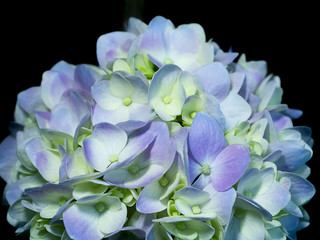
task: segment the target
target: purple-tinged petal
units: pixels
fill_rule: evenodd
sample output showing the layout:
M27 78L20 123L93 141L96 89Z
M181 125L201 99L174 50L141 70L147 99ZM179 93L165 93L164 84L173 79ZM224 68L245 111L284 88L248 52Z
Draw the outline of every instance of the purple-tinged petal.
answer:
M34 115L38 125L40 129L45 128L49 128L49 125L51 117L51 112L34 111Z
M140 51L145 52L147 52L161 62L165 61L166 55L166 50L168 42L168 36L169 32L173 32L174 26L171 21L159 16L152 19L143 35L142 39L141 40Z
M140 155L132 162L128 164L117 169L111 169L107 171L103 179L113 185L125 188L137 188L145 186L162 176L173 162L176 151L175 147L173 143L170 144L169 152L166 152L166 156L160 160L155 157L159 154L164 154L157 152L156 153L152 150L153 146L149 146L147 150L146 150Z
M104 236L100 230L98 224L100 215L93 206L89 205L81 204L72 204L64 211L63 216L63 221L67 232L70 237L74 239L85 240L89 239L94 240L101 240Z
M85 91L90 93L91 92L91 88L94 84L97 81L102 79L104 74L105 74L102 70L95 66L91 65L83 64L81 64L77 66L75 70L75 83L77 86L77 88L79 88Z
M253 91L257 88L264 78L267 72L267 65L265 61L251 61L247 62L245 54L242 54L240 57L236 66L236 71L239 72L244 72L250 84L250 90Z
M138 104L138 103L133 102L129 107L129 120L136 121L148 122L154 118L156 114L150 107L149 105Z
M30 114L31 114L35 111L45 111L46 109L41 97L41 88L39 87L32 87L28 89L23 91L18 94L17 101L20 107L26 112Z
M244 73L235 72L231 74L230 73L230 77L232 85L232 90L233 90L239 94L242 97L246 100L250 99L249 98L250 93L250 89L249 88L246 80L245 75Z
M116 126L108 123L101 123L96 125L93 129L92 135L83 141L83 146L85 155L90 164L97 170L103 172L109 166L111 162L109 158L114 153L117 157L119 153L120 153L127 143L127 134L123 130Z
M60 157L50 151L44 141L39 138L35 138L31 140L26 144L26 152L29 158L32 163L38 170L44 179L45 179L50 182L57 182L59 179L59 169L61 164L61 160Z
M193 158L190 154L188 157L188 171L191 183L193 183L196 178L202 173L201 168L201 167L200 163L193 159Z
M146 186L141 192L137 201L136 205L137 211L148 214L149 213L153 213L160 212L166 209L168 200L167 198L160 200L160 197L162 193L162 188L161 184L157 181L154 182Z
M7 185L5 191L5 195L7 202L8 200L9 205L11 205L19 199L22 198L22 194L25 189L28 188L38 187L43 185L48 182L44 179L42 177L39 173L35 173L37 174L33 175L22 178L16 182L12 184Z
M110 81L106 80L100 80L93 85L91 90L92 92L92 96L99 106L106 110L115 110L119 108L119 107L123 105L123 101L120 97L116 96L112 93L110 85Z
M229 146L220 152L216 158L211 165L211 181L215 189L219 191L224 191L228 189L234 185L240 178L244 173L248 167L250 163L250 156L247 148L242 145L238 144L233 145Z
M148 124L149 122L138 121L132 120L128 120L128 121L117 123L119 124L115 124L118 126L122 129L127 132L131 132L139 129L142 128Z
M129 120L129 112L127 108L121 107L115 110L106 110L101 107L97 104L95 103L92 110L92 124L95 125L106 122L109 123L113 124L117 124L125 122Z
M214 61L219 62L226 66L227 65L231 63L239 54L240 53L232 52L227 52L219 51L214 57Z
M293 124L291 118L280 113L274 112L272 112L271 115L272 119L274 123L274 125L277 131L280 131L284 129L293 127Z
M59 102L62 95L66 90L73 88L74 82L73 84L74 78L74 66L61 61L58 67L57 65L48 71L44 72L43 77L41 84L41 93L42 99L46 106L51 109L54 106ZM64 70L68 69L68 71Z
M54 65L51 69L52 70L61 73L70 79L74 79L75 71L75 66L64 61L60 61Z
M202 189L206 186L211 183L211 179L209 175L201 174L197 179L192 185L193 187L197 188Z
M108 63L117 58L126 58L133 40L134 40L135 36L134 34L126 32L111 32L113 33L108 33L101 36L99 38L97 42L97 56L100 68L101 67L102 68L106 67Z
M219 125L215 120L208 115L202 112L198 112L193 121L190 131L188 139L189 149L189 156L191 153L195 160L199 162L200 164L207 161L215 158L221 151L223 149L227 146L227 142L225 138L224 134Z
M227 95L229 91L230 87L230 79L228 71L226 69L221 63L215 62L202 67L194 72L193 74L199 76L203 84L204 89L208 92L213 95L220 101L222 101Z
M32 200L34 202L41 207L45 207L49 204L54 204L59 203L62 197L66 199L67 200L71 198L72 198L72 192L73 188L69 186L65 185L48 183L40 187L29 188L25 189L25 192Z
M76 129L80 122L83 117L91 112L91 107L90 103L79 94L72 90L70 91L66 91L61 98L61 101L56 106L52 108L51 117L49 123L49 127L54 130L66 133L70 135L70 136L74 136Z
M152 143L156 136L156 134L148 129L148 127L146 127L136 132L131 134L128 138L127 144L123 150L121 152L118 157L120 162L128 159L132 159L134 158L144 151Z

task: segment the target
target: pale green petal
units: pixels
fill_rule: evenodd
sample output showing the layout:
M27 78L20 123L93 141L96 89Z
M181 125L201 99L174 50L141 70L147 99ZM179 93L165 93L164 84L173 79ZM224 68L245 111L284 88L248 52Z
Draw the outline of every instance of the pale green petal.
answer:
M52 218L56 215L58 211L61 206L62 205L56 204L49 204L40 211L40 216L43 218L48 218L48 219Z
M118 72L112 75L110 82L110 88L112 93L116 96L122 98L128 97L132 96L134 92L134 88L130 82Z
M96 194L101 194L105 192L108 188L108 186L103 185L95 183L89 181L87 182L80 183L75 186L72 195L73 193L73 198L77 200L83 197L84 197Z

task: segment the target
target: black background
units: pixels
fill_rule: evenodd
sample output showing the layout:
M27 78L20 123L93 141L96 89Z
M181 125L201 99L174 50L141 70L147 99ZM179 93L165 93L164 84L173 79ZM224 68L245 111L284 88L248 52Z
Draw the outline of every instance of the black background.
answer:
M293 125L306 125L312 128L315 141L313 158L308 164L313 171L309 179L318 189L319 185L319 166L317 162L319 138L319 50L319 37L316 36L319 30L319 18L316 14L316 5L306 1L284 5L268 2L256 2L252 4L234 4L230 2L223 4L212 1L150 1L119 0L115 1L107 1L103 4L90 1L85 4L79 2L71 6L61 3L48 1L47 5L35 4L24 4L12 3L1 7L1 65L0 69L1 87L0 101L1 107L1 123L0 140L9 134L7 126L9 122L13 120L13 113L17 94L26 89L40 84L43 72L50 69L57 61L64 60L74 64L87 63L97 65L96 54L96 41L100 35L113 31L124 30L124 19L131 15L140 16L147 24L154 16L161 15L172 20L175 25L194 22L202 25L205 30L207 39L212 38L226 52L231 46L235 52L245 53L248 60L267 60L269 71L281 77L282 87L284 91L283 102L294 108L300 109L304 111L303 117L295 121ZM308 239L317 234L319 196L317 194L305 207L311 218L311 225L306 229L298 233L298 239ZM6 221L6 207L1 207L0 218L1 236L7 235L6 239L24 239L21 237L15 237L14 230ZM1 181L1 193L5 183Z

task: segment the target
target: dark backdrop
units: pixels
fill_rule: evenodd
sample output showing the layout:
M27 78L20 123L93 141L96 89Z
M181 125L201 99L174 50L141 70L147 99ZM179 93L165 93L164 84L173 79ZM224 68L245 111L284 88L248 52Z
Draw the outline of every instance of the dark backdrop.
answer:
M85 4L79 3L67 7L65 3L52 2L45 5L28 3L23 5L14 3L1 7L1 76L1 92L0 96L1 110L1 140L10 133L6 127L12 119L17 94L23 90L40 84L42 73L51 68L59 59L75 64L86 63L97 64L96 55L96 40L102 34L113 31L123 30L124 22L130 15L140 16L147 24L155 15L161 15L172 20L175 25L194 22L201 24L204 28L208 39L212 38L226 51L232 46L234 51L246 54L248 60L264 60L268 62L269 71L281 77L284 92L283 101L293 108L303 109L304 113L302 118L294 122L295 125L306 125L312 127L315 142L313 159L307 164L313 169L309 179L317 188L319 184L319 165L317 164L319 135L318 117L319 107L318 83L319 79L319 40L317 36L319 19L316 15L316 6L309 4L305 1L298 4L280 5L272 2L234 5L230 2L223 4L213 1L150 1L119 0L115 1L107 1L103 4L90 1ZM298 239L308 239L313 234L317 234L317 221L319 197L317 194L306 207L311 219L311 226L298 233ZM6 207L1 207L0 216L2 235L8 235L6 239L14 239L14 229L6 221ZM1 193L4 187L3 181L1 181Z

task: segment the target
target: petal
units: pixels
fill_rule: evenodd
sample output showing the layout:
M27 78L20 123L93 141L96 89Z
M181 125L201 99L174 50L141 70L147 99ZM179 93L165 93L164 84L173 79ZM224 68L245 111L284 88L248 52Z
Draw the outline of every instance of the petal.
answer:
M211 182L211 179L209 175L201 174L198 178L193 184L192 182L192 186L196 188L202 189L206 186Z
M69 134L70 136L74 136L76 129L80 122L83 117L91 112L91 104L79 94L72 90L70 91L66 91L61 98L61 100L56 106L52 108L51 113L51 117L49 123L50 130L51 129Z
M243 194L245 190L249 191L250 192L254 195L258 195L262 194L268 190L273 182L274 181L275 173L273 168L266 168L260 171L258 169L252 168L253 169L249 169L246 173L241 179L238 185L237 190L238 192Z
M133 102L141 104L148 104L148 86L144 81L142 78L134 76L128 76L127 79L132 85L134 89L134 91L132 95L132 98Z
M213 95L220 101L222 101L227 95L229 91L231 82L230 79L229 74L227 70L221 63L215 62L202 67L194 72L193 74L199 76L203 84L204 89L208 92Z
M98 223L99 221L99 212L97 212L93 206L82 204L73 204L63 212L63 222L65 226L67 232L70 237L74 239L85 240L89 239L96 240L101 240L104 236L99 229Z
M26 144L26 152L29 158L32 163L38 170L44 179L45 179L50 182L57 182L59 179L59 169L61 164L61 160L60 157L48 150L48 147L42 139L38 138L35 138L31 140Z
M145 23L138 19L133 17L130 17L128 23L127 32L128 32L132 33L136 35L140 35L140 34L144 33L147 27L147 25Z
M184 187L176 192L174 196L175 199L180 199L190 204L190 206L196 205L200 205L205 203L209 201L210 196L208 192L200 190L200 189L192 187Z
M127 216L127 209L124 203L121 203L119 199L115 197L112 197L108 196L101 199L99 200L104 203L105 203L105 205L109 207L109 209L103 213L101 215L99 219L98 224L100 231L106 235L117 231L121 229L123 226L126 220ZM120 203L121 205L120 209L114 210L112 208L113 205L119 205Z
M263 240L264 238L265 230L263 220L260 216L259 214L252 212L248 212L245 215L240 221L239 231L242 236L249 240Z
M54 106L59 102L60 98L64 92L65 91L73 87L73 79L71 78L67 75L65 73L52 70L51 70L44 72L43 77L41 84L41 93L42 99L45 104L48 108L52 108Z
M136 206L137 210L142 213L148 214L149 213L154 213L162 211L166 209L167 205L168 199L165 198L161 200L160 199L163 189L159 182L157 181L156 181L146 186L141 192L137 201Z
M171 64L167 64L158 70L154 75L151 82L149 90L149 94L148 99L149 97L149 103L151 103L153 98L158 97L163 97L169 95L170 95L172 89L176 83L177 79L179 75L182 71L178 66Z
M228 190L223 192L219 192L214 189L212 185L213 184L208 184L203 190L209 193L210 195L210 202L207 204L211 211L214 211L217 215L222 224L226 224L228 223L232 213L232 209L236 199L236 191L232 188ZM206 209L205 207L204 212Z
M116 96L112 93L110 85L110 81L106 80L102 80L97 82L92 86L91 92L92 90L92 96L99 106L106 110L115 110L122 106L122 100L120 97Z
M92 133L91 138L95 138L96 139L103 144L104 144L108 152L116 154L120 153L120 151L124 148L127 143L127 134L120 128L112 124L106 123L100 123L95 126Z
M253 197L253 200L260 204L262 206L273 215L275 215L282 209L287 205L290 199L290 194L288 190L284 188L281 184L275 181L273 183L268 190L263 194Z
M127 134L123 130L116 126L108 123L98 123L94 128L91 137L86 138L83 142L84 153L86 157L90 163L96 170L100 171L104 171L108 166L111 163L109 159L110 155L114 154L118 155L122 150L125 146L127 142Z
M240 178L244 173L248 167L250 163L250 156L247 148L242 145L238 144L234 144L229 146L220 152L216 159L213 162L211 166L212 167L211 172L211 180L213 185L216 190L220 191L224 191L228 189L234 185Z
M106 122L109 123L113 124L117 124L125 122L129 120L129 113L128 108L122 105L122 106L115 110L106 110L101 107L97 104L96 103L93 107L92 112L92 124L95 125Z
M164 174L167 169L171 164L174 158L175 154L175 147L172 143L169 152L166 152L166 156L159 161L155 157L159 154L164 154L159 152L153 153L153 147L157 144L153 144L155 145L151 146L134 160L134 161L124 166L117 169L111 169L107 171L104 177L104 180L116 186L127 188L136 188L148 185L149 184ZM136 169L136 173L131 173L130 169L133 165Z
M75 70L75 83L83 90L90 93L91 92L91 88L94 84L97 81L102 79L105 72L93 65L83 64L78 64Z
M155 223L152 228L149 232L146 238L146 240L172 240L172 238L168 232L164 229L160 223Z
M71 198L72 196L72 187L65 185L60 185L49 183L39 187L29 188L25 189L25 193L32 199L32 201L41 207L45 207L45 206L50 204L53 205L59 203L60 199L60 198L64 197L67 200Z
M111 163L109 160L110 153L105 149L105 145L101 143L98 139L94 138L86 138L83 142L83 147L85 156L88 161L92 167L98 171L102 172L106 170L106 169L110 164Z
M202 163L209 159L214 159L219 153L223 149L227 146L227 143L223 132L216 121L208 115L202 112L198 112L191 126L189 136L188 138L189 150L197 162Z
M41 88L39 87L32 87L19 93L17 97L17 101L20 107L25 111L30 114L31 114L35 111L45 111L46 109L41 97Z
M298 205L302 205L306 203L314 196L315 192L315 188L309 181L298 175L293 173L285 172L281 172L280 174L281 178L285 177L290 179L291 185L289 190L291 195L291 200Z
M155 117L156 113L151 109L149 105L144 105L137 103L133 102L129 107L129 119L133 121L149 122L151 120Z
M138 155L146 149L152 143L156 136L155 132L149 131L148 132L148 127L146 127L130 135L129 136L127 144L124 149L123 149L119 155L119 161L122 161L136 157Z
M171 21L159 16L152 19L143 35L142 39L141 40L140 51L145 52L147 52L154 57L162 62L163 62L166 57L166 47L168 43L168 35L174 28L174 26Z
M113 95L117 97L123 98L132 96L134 92L134 88L130 81L129 81L121 74L117 72L116 72L112 74L110 81L110 89Z
M271 153L276 151L281 150L282 154L282 155L275 163L277 166L279 170L281 170L291 172L296 170L303 166L312 156L312 150L308 148L305 147L305 143L303 141L289 140L283 140L281 141L269 143L268 148L268 152Z
M238 208L249 211L257 212L267 221L272 221L273 218L271 213L269 212L263 207L259 204L253 200L243 195L238 193L237 196L235 206Z
M126 58L130 47L133 40L134 40L135 36L134 34L126 32L113 32L111 33L105 34L99 37L98 41L97 42L97 56L100 67L102 68L106 67L109 62L117 58Z
M222 101L220 106L221 110L225 117L226 121L226 130L228 130L232 128L238 124L244 121L248 120L252 112L250 105L239 95L235 92L231 91L226 98Z

